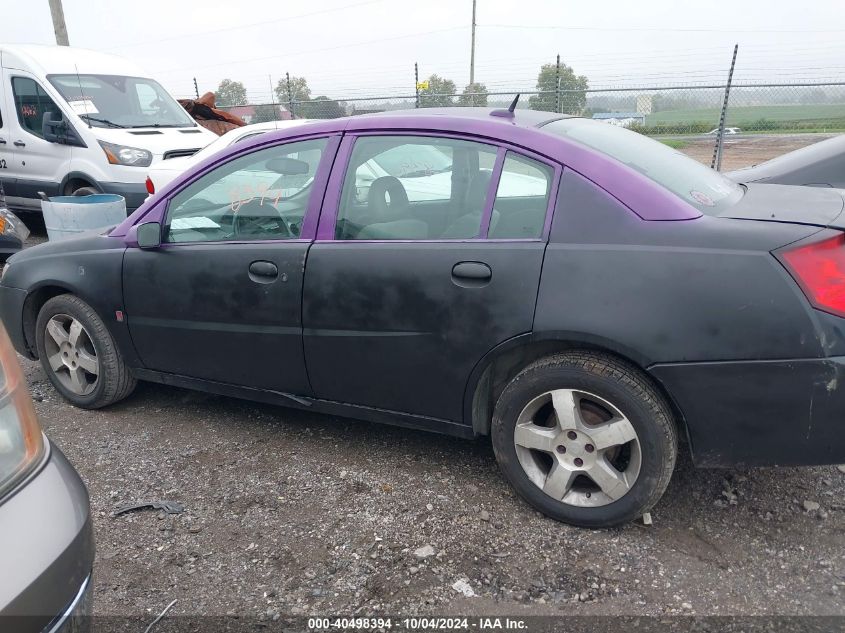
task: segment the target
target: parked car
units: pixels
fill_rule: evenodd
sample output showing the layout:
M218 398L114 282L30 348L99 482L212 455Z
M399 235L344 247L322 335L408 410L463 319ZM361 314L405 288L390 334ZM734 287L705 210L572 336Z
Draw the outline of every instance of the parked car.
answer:
M820 141L753 166L729 172L725 175L738 183L780 184L845 188L845 134Z
M0 622L3 630L18 633L80 633L89 630L92 592L91 576L94 556L93 536L87 490L76 472L58 448L42 434L23 374L6 332L0 327L0 367L3 371L0 389L0 570Z
M11 257L0 280L0 313L20 354L39 359L54 386L69 402L84 408L103 407L128 396L139 379L470 438L489 434L502 472L522 497L550 517L583 526L609 526L639 517L659 500L674 469L679 435L688 439L694 463L706 467L842 463L845 458L840 419L845 403L845 249L842 194L839 190L739 184L662 144L623 128L552 113L463 108L390 113L310 123L240 142L194 166L169 184L108 235L95 235L32 247ZM431 172L433 151L446 156L439 195L412 200L403 182ZM371 180L363 197L358 186L374 160L388 172ZM389 166L378 158L399 148L404 158ZM527 177L544 187L521 189Z
M128 211L137 208L146 198L145 180L148 167L177 157L191 155L218 137L198 125L170 95L141 69L123 58L87 50L60 46L1 45L0 50L0 183L4 187L8 204L13 209L40 210L39 191L51 196L96 193L116 193L125 197Z
M147 192L151 195L168 183L181 173L217 152L234 144L267 132L303 124L308 121L304 119L294 119L265 122L248 125L235 128L218 137L195 154L160 162L150 169L145 184Z
M724 130L724 135L732 135L741 134L742 130L737 127L726 127ZM719 128L716 128L707 133L709 135L717 135L719 132Z
M0 189L0 263L5 262L9 256L21 250L24 243L30 234L29 230L19 217L5 207L2 194L2 189Z

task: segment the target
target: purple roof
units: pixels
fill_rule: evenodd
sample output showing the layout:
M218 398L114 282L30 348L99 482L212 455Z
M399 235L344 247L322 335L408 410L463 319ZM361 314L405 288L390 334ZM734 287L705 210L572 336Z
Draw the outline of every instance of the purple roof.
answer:
M558 162L590 179L625 204L644 220L683 220L701 217L699 211L650 179L611 157L571 140L543 131L541 125L567 116L554 113L517 109L512 117L492 116L490 108L427 108L372 114L311 122L299 126L268 132L224 149L201 162L170 182L150 201L146 202L111 232L111 236L123 236L138 220L146 215L172 192L179 189L196 174L238 155L285 140L333 134L350 134L375 132L419 133L434 132L467 135L524 148Z

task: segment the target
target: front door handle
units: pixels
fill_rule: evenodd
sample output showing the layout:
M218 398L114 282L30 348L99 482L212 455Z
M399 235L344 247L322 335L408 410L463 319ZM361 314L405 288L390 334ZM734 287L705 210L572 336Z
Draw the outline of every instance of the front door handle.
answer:
M14 142L14 146L19 147L25 147L26 144L22 141L19 140Z
M492 270L487 264L480 262L460 262L455 264L452 270L452 276L453 282L460 286L468 287L484 285L489 282L492 277Z
M251 263L249 267L249 276L251 280L257 283L269 283L275 280L278 276L278 267L274 264L272 262L259 260Z
M0 144L4 144L3 145L7 144L7 141L5 139L1 139L0 137Z

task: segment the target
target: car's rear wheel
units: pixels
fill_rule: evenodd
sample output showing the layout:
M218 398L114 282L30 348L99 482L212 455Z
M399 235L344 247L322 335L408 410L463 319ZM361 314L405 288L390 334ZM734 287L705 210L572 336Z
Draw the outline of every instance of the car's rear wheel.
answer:
M63 294L48 300L40 310L36 325L36 344L41 364L50 381L63 397L76 406L90 409L103 407L123 399L131 393L136 383L105 325L93 309L81 299L71 294Z
M540 360L527 367L507 385L497 402L491 432L497 460L504 475L525 500L552 518L583 527L609 527L630 521L650 510L664 492L673 471L677 450L676 431L670 408L664 398L638 369L610 356L588 352L571 352Z

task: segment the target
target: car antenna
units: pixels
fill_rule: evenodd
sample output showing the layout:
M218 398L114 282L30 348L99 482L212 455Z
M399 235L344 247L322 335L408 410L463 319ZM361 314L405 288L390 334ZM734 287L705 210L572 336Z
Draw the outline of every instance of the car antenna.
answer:
M83 106L86 115L88 114L86 104L87 100L84 94L83 90L80 76L78 70L78 66L76 63L74 64L77 78L81 96L82 96ZM93 128L92 127L90 116L85 119L88 124L89 129Z
M517 105L520 95L518 92L509 106L506 110L502 109L498 109L491 111L490 115L495 116L507 118L514 118L514 111Z

